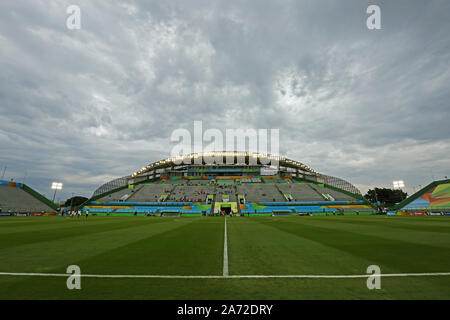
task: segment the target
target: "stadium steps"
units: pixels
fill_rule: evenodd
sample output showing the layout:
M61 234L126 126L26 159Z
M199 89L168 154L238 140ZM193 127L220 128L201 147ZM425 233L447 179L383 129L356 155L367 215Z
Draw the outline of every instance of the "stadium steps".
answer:
M136 195L139 191L143 189L144 185L143 184L139 186L127 199L127 201L129 201L136 196Z
M233 186L235 193L236 200L238 212L241 217L242 214L239 200L238 193L236 185L233 185Z
M21 187L0 186L0 207L3 213L8 212L55 212L56 210L48 205L49 200L46 202L44 202L33 194L25 190Z
M174 185L173 187L167 195L167 196L163 201L163 202L170 198L175 190L177 186L178 185Z
M219 202L220 201L224 201L224 196L227 196L229 202L235 202L236 200L236 191L235 186L231 185L223 185L221 186L217 186L216 191L216 196Z
M216 196L217 187L215 184L213 192L213 198L211 206L210 214L213 215L214 215L215 206Z
M323 201L323 196L315 190L312 190L307 184L303 183L299 184L295 184L279 185L279 189L285 194L290 194L294 199L294 201Z
M130 193L130 189L126 188L123 188L116 192L109 194L106 195L96 200L99 201L121 201L121 198Z
M346 194L326 187L322 188L318 188L320 187L313 185L315 186L310 186L312 187L319 192L327 193L328 194L336 201L348 201L355 200L355 198L350 196Z
M324 195L315 188L313 187L309 184L306 185L309 187L322 197L324 200L329 201Z
M278 184L275 183L274 185L275 187L281 195L286 201L288 201L290 200L286 199L284 192L279 188Z

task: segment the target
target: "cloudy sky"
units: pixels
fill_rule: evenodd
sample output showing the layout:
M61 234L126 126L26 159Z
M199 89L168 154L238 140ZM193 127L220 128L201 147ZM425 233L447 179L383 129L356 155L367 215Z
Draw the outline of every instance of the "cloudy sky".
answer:
M228 128L280 128L280 154L302 162L320 172L344 178L366 191L371 186L392 186L392 180L404 179L409 191L450 174L450 36L450 1L333 1L319 0L245 1L179 0L173 1L69 0L2 0L0 4L0 179L6 165L5 178L25 183L51 198L51 181L63 181L64 189L56 199L64 199L73 193L89 196L101 184L111 179L129 174L149 163L169 156L171 148L170 135L177 128L192 130L194 120L202 120L204 129L216 128L224 132ZM381 30L368 30L366 9L371 3L381 7ZM78 5L81 10L81 30L69 30L66 26L68 5Z

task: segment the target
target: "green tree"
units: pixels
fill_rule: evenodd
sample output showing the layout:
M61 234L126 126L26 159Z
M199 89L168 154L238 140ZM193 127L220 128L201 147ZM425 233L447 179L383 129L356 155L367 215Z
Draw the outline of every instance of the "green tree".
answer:
M71 206L75 207L80 205L86 201L88 200L88 198L80 196L75 196L66 200L65 204L66 208L67 206Z
M396 189L382 188L375 188L371 189L366 193L365 198L374 203L380 202L384 206L391 207L398 203L402 201L407 198L407 193L401 190Z

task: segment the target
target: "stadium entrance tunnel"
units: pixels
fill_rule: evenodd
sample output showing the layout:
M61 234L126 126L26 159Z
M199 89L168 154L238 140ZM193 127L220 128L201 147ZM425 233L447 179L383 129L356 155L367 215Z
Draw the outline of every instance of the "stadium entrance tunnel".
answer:
M223 212L227 215L229 215L230 214L232 210L231 209L231 204L225 204L221 205L221 212Z

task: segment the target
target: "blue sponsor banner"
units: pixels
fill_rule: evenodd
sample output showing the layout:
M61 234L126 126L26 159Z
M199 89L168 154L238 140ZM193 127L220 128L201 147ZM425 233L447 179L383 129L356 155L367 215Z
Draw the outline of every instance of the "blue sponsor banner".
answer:
M336 205L349 205L360 204L364 204L364 201L360 200L357 200L353 201L301 201L279 202L259 202L260 205L267 206L277 206L308 205L325 205L329 206Z
M445 212L444 215L450 215L450 212Z
M387 212L387 215L397 215L397 213L395 212Z
M14 213L0 213L0 217L3 216L14 216Z
M104 202L100 201L94 201L90 204L93 205L100 205L121 206L146 206L150 205L165 206L186 206L194 204L193 202L129 202L107 201Z

